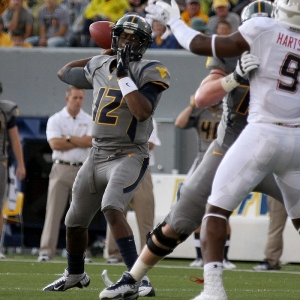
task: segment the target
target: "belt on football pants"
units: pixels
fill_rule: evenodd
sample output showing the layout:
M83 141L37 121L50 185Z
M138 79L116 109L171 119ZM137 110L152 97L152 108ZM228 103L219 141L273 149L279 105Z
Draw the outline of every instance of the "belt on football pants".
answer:
M70 162L56 159L55 161L54 159L54 163L59 164L73 166L82 166L83 164L83 162Z
M276 125L284 127L293 128L300 128L300 125L293 125L281 123L273 123Z

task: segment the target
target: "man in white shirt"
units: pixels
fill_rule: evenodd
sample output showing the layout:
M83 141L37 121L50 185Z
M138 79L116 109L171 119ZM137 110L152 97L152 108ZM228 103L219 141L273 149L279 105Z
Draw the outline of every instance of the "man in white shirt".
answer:
M40 243L40 248L38 261L47 261L53 258L55 254L58 241L60 225L66 210L67 205L71 199L71 193L73 184L78 171L88 155L89 149L92 145L91 129L92 125L92 117L81 109L84 101L84 90L69 86L66 92L66 106L60 111L56 113L48 119L46 133L48 142L53 152L52 154L53 164L49 178L48 194L47 201L45 221Z

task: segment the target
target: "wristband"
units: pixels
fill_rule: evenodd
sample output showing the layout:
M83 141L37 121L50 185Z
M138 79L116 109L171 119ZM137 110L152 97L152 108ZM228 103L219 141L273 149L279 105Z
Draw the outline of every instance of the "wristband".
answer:
M231 91L239 85L239 83L235 80L234 75L233 73L232 73L227 76L221 79L221 83L222 87L227 93Z
M125 77L118 80L118 83L123 96L124 97L131 92L139 89L137 87L130 77Z
M199 32L187 26L182 20L177 17L176 18L172 18L168 23L173 33L177 40L181 45L184 48L189 51L190 51L190 44L196 35L200 34Z
M217 35L215 34L213 34L211 40L211 48L213 57L217 58L216 54L215 45L215 39Z

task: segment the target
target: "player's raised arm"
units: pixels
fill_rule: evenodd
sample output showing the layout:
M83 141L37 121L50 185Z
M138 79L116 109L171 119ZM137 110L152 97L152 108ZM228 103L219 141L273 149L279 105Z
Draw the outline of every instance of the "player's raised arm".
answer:
M59 70L57 74L60 80L64 82L74 86L78 88L85 89L90 89L94 88L92 86L87 80L84 73L84 68L86 64L90 61L91 57L79 60L72 61L67 64Z
M222 37L214 35L211 37L198 32L187 26L180 18L180 12L177 4L175 0L171 0L171 6L165 2L159 1L146 7L147 14L147 18L153 19L158 21L169 27L182 47L195 54L208 56L221 57L233 57L241 55L244 51L251 50L248 44L239 32L236 32L226 37Z

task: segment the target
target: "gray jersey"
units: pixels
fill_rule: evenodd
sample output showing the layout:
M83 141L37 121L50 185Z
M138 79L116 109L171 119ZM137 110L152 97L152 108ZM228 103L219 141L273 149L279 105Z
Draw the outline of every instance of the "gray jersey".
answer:
M153 128L152 121L152 117L143 122L138 122L136 118L132 115L122 94L117 81L116 72L110 70L111 64L116 60L115 56L100 55L92 58L85 68L86 79L93 85L93 94L94 98L92 110L93 123L92 132L94 146L100 147L103 149L113 149L119 147L131 147L134 145L147 145ZM162 86L166 89L169 85L170 76L165 66L163 66L159 61L142 60L138 62L134 61L130 63L130 70L131 78L139 89L147 83L154 83ZM161 95L160 93L154 105L154 110L160 99Z
M220 146L224 146L228 149L233 143L247 124L247 120L249 103L249 82L245 79L238 87L234 89L224 97L223 102L223 114L218 129L218 134L217 141ZM220 69L224 71L228 74L234 71L235 67L236 67L237 57L235 58L209 58L207 64L207 68L211 70L214 69Z
M198 152L202 153L204 154L207 150L212 141L217 138L217 130L220 120L222 113L222 106L220 105L214 109L215 108L195 108L190 116L189 120L187 124L184 129L192 128L192 127L196 129L197 133L198 141Z
M127 207L131 200L134 192L147 170L149 161L148 140L153 128L151 117L142 122L138 122L131 112L121 91L118 84L115 70L116 62L116 56L99 55L92 58L84 68L85 76L81 71L66 75L64 79L67 83L76 82L87 87L92 86L94 99L92 110L93 123L92 127L93 145L88 158L79 171L73 186L72 202L64 223L69 227L79 226L88 227L98 209L104 211L111 209L122 211ZM140 92L151 102L154 111L159 101L162 91L168 88L170 78L167 68L158 61L141 60L130 62L129 69L130 76ZM88 84L81 82L87 80Z
M7 100L0 100L0 160L6 160L7 156L6 145L8 137L7 131L10 127L11 126L16 124L14 124L10 125L11 119L15 116L17 115L17 106L14 102Z

